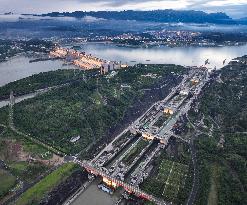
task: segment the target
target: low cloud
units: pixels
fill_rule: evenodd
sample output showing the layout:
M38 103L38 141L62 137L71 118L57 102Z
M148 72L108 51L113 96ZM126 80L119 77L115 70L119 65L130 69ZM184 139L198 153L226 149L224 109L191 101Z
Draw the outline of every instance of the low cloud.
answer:
M73 11L78 10L83 11L96 10L122 10L126 9L141 10L166 9L188 9L203 10L209 12L225 12L231 16L236 18L245 16L247 5L246 0L92 0L32 0L0 0L0 12L2 13L11 11L17 13L45 13L53 11Z

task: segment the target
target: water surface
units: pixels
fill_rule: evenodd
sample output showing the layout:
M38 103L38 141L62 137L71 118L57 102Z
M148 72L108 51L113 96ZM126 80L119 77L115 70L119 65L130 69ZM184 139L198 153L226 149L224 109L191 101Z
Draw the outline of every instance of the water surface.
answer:
M210 63L207 67L212 68L216 67L219 68L223 67L223 62L226 58L226 63L227 63L234 58L245 55L247 54L247 44L242 46L236 46L214 47L178 47L172 48L164 46L160 47L146 48L142 48L120 47L112 44L96 43L89 43L81 45L81 50L107 60L112 60L121 61L124 63L132 64L141 63L150 63L173 64L177 64L185 66L198 66L205 65L205 62L208 58Z
M39 74L37 73L61 69L67 69L76 68L73 66L63 66L64 62L60 60L50 61L42 61L30 63L28 62L33 58L29 58L24 56L15 56L17 57L10 58L8 61L0 63L0 86L2 86L10 82L14 81L30 76L34 74Z
M98 43L87 43L81 45L81 50L106 60L119 61L132 65L137 63L168 64L177 64L185 66L199 66L204 65L206 60L209 59L210 64L206 67L212 68L216 67L219 68L223 67L223 62L226 58L226 63L236 57L242 56L247 54L247 45L239 46L213 47L179 47L171 48L163 46L163 47L142 48L120 47L112 44ZM74 66L63 66L63 61L59 60L53 61L44 61L29 63L30 58L22 56L17 56L6 62L0 63L0 87L10 82L14 81L42 72L61 69L72 69L77 68Z
M116 196L116 194L111 195L99 189L97 186L99 184L99 180L95 180L80 196L73 201L71 205L112 205L116 204L117 201L119 196Z

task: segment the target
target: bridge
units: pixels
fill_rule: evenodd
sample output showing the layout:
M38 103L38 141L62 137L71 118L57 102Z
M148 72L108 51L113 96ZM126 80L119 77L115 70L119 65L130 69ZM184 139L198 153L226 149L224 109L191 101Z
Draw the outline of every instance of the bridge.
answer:
M127 192L135 195L146 200L152 201L153 202L159 205L166 205L166 203L165 202L160 200L153 196L144 192L140 189L137 187L124 182L113 177L109 175L103 171L99 169L94 167L90 162L85 161L81 161L77 159L74 159L74 162L78 164L82 167L86 169L88 172L97 176L100 176L104 178L110 182L118 187L123 187Z

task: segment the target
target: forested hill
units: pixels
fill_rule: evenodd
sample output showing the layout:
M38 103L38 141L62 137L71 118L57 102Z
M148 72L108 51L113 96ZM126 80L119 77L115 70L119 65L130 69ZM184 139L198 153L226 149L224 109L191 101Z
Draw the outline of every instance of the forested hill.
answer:
M247 55L234 60L220 71L218 73L216 80L206 87L203 94L198 107L198 112L191 111L190 116L200 132L199 136L196 140L197 158L198 163L199 183L198 196L196 204L200 205L213 204L224 205L243 204L247 204L247 153Z
M188 11L176 10L172 10L164 10L142 11L135 11L131 10L125 11L99 11L95 12L91 11L91 12L76 11L71 13L67 12L60 13L58 12L54 12L41 15L44 16L48 16L55 17L64 16L69 17L82 18L86 16L90 16L98 18L108 19L123 20L135 20L140 21L163 22L171 22L194 23L212 23L227 24L231 24L235 22L232 19L224 13L206 13L202 11L196 11L192 10Z
M228 133L243 132L247 132L247 69L247 56L243 56L235 59L232 61L225 67L221 70L218 79L206 89L203 100L201 106L201 111L206 115L210 116L216 120L220 126L222 131Z

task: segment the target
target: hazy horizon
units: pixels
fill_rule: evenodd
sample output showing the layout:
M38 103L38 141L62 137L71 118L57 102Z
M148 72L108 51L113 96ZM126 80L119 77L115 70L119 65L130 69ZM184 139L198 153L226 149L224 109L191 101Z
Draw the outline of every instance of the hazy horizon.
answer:
M233 18L238 18L247 17L246 11L247 9L247 0L181 0L96 0L92 1L88 0L55 0L51 1L45 0L37 0L31 4L29 0L0 0L0 13L12 12L18 14L28 13L29 14L39 14L51 12L62 12L85 11L110 11L133 10L163 10L167 9L182 10L198 10L203 11L209 13L219 12L223 12Z

